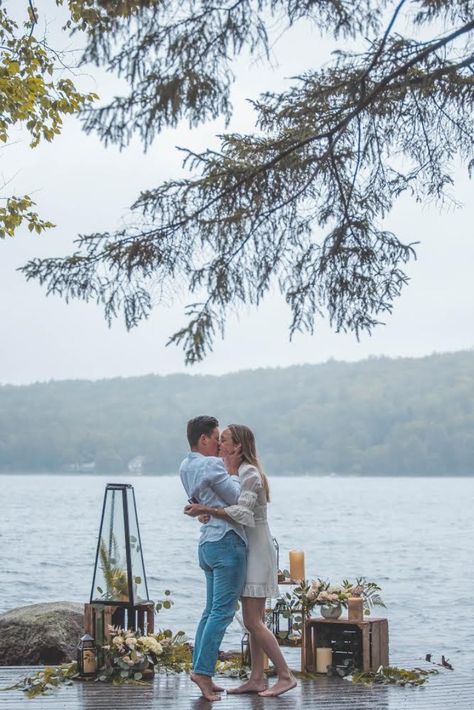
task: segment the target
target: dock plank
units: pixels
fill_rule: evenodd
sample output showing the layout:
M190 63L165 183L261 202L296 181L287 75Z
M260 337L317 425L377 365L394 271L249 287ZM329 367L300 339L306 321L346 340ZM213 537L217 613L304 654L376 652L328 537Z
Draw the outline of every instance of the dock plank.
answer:
M441 669L440 674L431 676L423 688L403 688L391 686L378 686L369 688L340 679L322 675L314 679L301 679L296 689L276 700L250 696L223 695L217 707L227 710L262 710L278 704L278 710L294 710L314 708L322 710L446 710L451 707L461 710L474 710L474 680L469 675ZM208 709L211 705L201 697L198 690L186 674L170 675L159 674L147 686L127 685L118 686L97 682L76 682L72 685L30 700L18 690L2 691L0 695L0 710L114 710L170 710L174 709L201 710ZM37 667L0 667L0 688L11 685L26 675L34 673ZM236 679L219 678L219 682L227 688L236 685ZM418 662L409 664L396 663L407 667L429 667Z

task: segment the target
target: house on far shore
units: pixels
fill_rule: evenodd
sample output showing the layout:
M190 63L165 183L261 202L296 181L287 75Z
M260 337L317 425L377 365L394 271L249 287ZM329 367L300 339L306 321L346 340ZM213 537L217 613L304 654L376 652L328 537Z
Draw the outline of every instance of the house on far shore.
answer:
M66 473L94 473L96 468L96 464L94 460L89 462L83 462L81 463L77 462L68 464L65 465L64 469Z
M128 472L134 475L143 475L143 468L145 460L145 456L141 455L137 455L132 459L128 462L127 466Z

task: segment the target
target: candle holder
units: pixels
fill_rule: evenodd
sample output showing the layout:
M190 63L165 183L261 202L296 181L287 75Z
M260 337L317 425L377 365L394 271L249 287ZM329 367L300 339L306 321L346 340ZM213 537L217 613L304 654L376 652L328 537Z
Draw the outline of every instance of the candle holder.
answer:
M304 552L300 550L291 550L289 553L290 576L292 580L299 582L305 580L305 565Z
M77 658L78 670L80 677L85 678L95 677L97 672L97 649L93 637L88 634L84 634L80 639L77 649Z
M363 621L364 617L363 600L362 596L353 596L348 598L347 602L348 612L348 620L351 622L358 622Z

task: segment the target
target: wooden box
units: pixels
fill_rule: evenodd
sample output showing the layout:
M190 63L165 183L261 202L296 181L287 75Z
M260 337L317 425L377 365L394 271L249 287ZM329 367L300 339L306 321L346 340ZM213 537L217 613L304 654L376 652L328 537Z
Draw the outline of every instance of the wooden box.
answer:
M117 626L127 629L140 630L142 634L154 633L154 604L151 602L129 606L121 606L98 604L92 604L86 603L84 606L84 632L90 634L98 645L102 645L108 642L110 635L109 626Z
M305 671L316 672L316 648L321 647L330 647L332 651L332 667L335 671L337 667L344 668L348 662L357 670L366 671L376 671L381 665L386 667L389 663L389 649L388 620L381 618L368 618L358 622L349 622L347 618L335 619L312 618L306 621L304 660Z

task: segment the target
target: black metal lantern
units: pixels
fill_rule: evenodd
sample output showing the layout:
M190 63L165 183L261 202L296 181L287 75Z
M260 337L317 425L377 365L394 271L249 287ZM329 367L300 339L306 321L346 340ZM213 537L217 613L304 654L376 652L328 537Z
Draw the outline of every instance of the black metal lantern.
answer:
M251 667L251 658L249 638L249 633L247 632L242 636L241 643L241 667Z
M130 484L107 484L105 492L90 600L91 604L101 604L132 608L149 601L135 499L133 488Z
M272 612L271 629L274 635L281 641L286 639L292 634L292 616L289 606L282 600L278 600Z
M92 677L96 675L97 671L97 651L94 640L89 634L84 634L80 640L77 649L77 656L78 672L81 677Z
M276 556L277 568L278 572L280 572L279 557L279 544L276 538L274 536L272 539L274 547L276 552Z
M279 599L276 603L269 616L269 621L268 625L280 645L285 646L299 646L301 642L301 635L302 611L300 607L292 606L286 603L283 599Z

